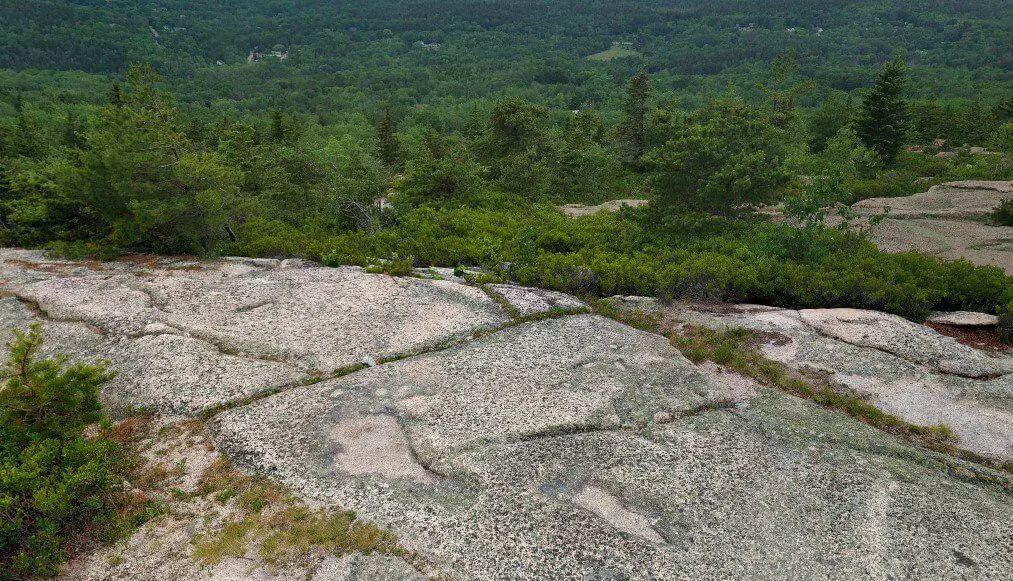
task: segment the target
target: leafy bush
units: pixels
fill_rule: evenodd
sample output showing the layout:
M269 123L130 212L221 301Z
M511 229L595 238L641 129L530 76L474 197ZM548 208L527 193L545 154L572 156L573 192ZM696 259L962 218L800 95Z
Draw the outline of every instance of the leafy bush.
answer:
M882 310L920 321L931 309L992 311L1013 299L1013 284L1000 268L975 266L965 261L944 261L914 253L885 254L861 236L815 224L805 231L764 221L720 218L698 214L673 215L660 219L648 209L568 219L549 206L531 205L487 208L425 206L403 215L399 224L373 236L353 232L334 239L334 251L325 257L326 264L376 264L379 257L413 255L418 266L478 265L524 284L590 296L626 294L753 302L793 308L848 307Z
M1013 344L1013 300L1011 302L998 309L999 321L997 332L998 338L1003 342L1009 344Z
M1013 198L1005 200L994 210L992 217L993 221L997 224L1007 226L1013 226Z
M103 365L68 364L64 355L48 359L38 358L43 336L37 324L26 334L16 330L3 371L6 382L0 390L0 551L0 570L6 575L15 578L52 575L63 556L63 547L68 538L91 526L108 526L113 522L112 503L124 479L116 474L125 461L122 450L106 431L93 439L82 436L84 426L102 419L97 393L100 386L112 377Z

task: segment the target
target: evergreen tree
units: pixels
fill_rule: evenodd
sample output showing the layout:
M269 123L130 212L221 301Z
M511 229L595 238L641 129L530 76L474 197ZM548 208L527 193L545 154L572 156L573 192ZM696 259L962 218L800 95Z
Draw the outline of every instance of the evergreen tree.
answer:
M108 97L109 104L115 107L121 107L123 103L122 89L119 83L114 83L110 91L109 98Z
M64 130L64 144L68 146L68 147L77 148L81 146L82 142L78 132L78 124L75 116L73 110L68 110L67 112Z
M15 152L20 155L27 157L32 157L40 153L40 148L36 138L36 128L32 119L30 119L26 111L22 108L18 114L16 122L15 145Z
M794 84L791 83L799 66L794 51L786 55L778 55L773 62L771 69L771 84L760 84L759 88L768 95L771 105L771 121L774 126L781 129L785 129L794 124L797 119L796 104L796 97L811 91L815 85L809 80Z
M280 143L286 141L287 133L283 116L280 110L274 109L271 113L271 119L269 133L269 140Z
M396 124L390 107L385 107L383 117L376 127L376 133L378 145L378 156L387 166L397 166L400 162L400 145L396 132Z
M874 87L866 96L862 102L856 125L857 133L865 145L874 151L888 164L892 162L903 145L908 126L909 115L907 103L902 99L902 93L906 80L906 68L902 60L894 59L886 64L878 75Z
M627 95L624 104L624 119L619 129L620 147L622 160L629 165L636 165L645 152L647 143L647 117L649 101L651 90L649 75L645 72L641 72L630 79L627 89Z

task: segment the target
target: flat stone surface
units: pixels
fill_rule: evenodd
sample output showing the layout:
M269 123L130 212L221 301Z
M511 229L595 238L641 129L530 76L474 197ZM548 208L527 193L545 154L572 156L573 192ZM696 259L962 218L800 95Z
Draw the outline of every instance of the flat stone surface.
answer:
M637 331L601 316L581 315L519 325L470 343L357 372L343 378L293 390L246 407L228 411L216 421L223 433L254 431L259 434L275 433L279 437L296 425L303 425L331 449L342 450L328 464L339 467L350 454L357 461L339 471L349 474L369 473L366 454L339 434L354 434L362 423L370 423L375 431L372 446L394 452L375 457L400 458L393 467L375 463L373 472L390 476L400 475L418 479L418 471L403 464L400 428L389 419L397 416L411 442L411 456L429 466L454 452L491 441L513 441L555 433L649 424L656 413L680 414L705 406L750 397L739 388L727 389L710 381L662 337ZM291 458L300 471L312 472L310 458ZM363 415L384 410L367 421ZM298 455L306 451L294 449L284 453ZM258 444L271 444L258 438Z
M857 202L852 208L861 216L867 217L882 214L889 207L888 218L872 229L869 237L880 249L890 252L916 251L948 259L965 259L976 264L1000 267L1009 275L1013 275L1013 227L988 224L985 219L1005 200L1013 198L1013 182L968 180L932 186L928 191L905 197L868 199Z
M415 570L402 559L394 557L379 555L364 555L355 553L339 557L328 557L320 564L312 574L310 581L425 581L427 578Z
M609 212L617 212L623 207L637 208L648 205L650 201L646 199L622 199L608 201L598 205L591 206L580 204L568 204L558 207L562 212L569 217L574 218L594 215L602 211Z
M589 310L587 304L573 296L561 292L507 284L493 284L486 287L504 298L516 311L519 316L524 317L555 311L579 312Z
M11 328L26 330L32 323L41 323L44 336L44 354L49 355L59 352L71 354L77 359L93 362L105 360L118 374L101 389L104 403L114 415L137 409L146 409L171 414L195 415L206 409L268 389L303 380L308 376L303 372L287 364L224 354L213 345L193 338L171 334L172 329L165 326L153 326L148 333L135 337L101 332L98 328L78 323L53 321L37 317L29 307L12 297L0 298L0 328L6 341Z
M810 309L799 311L801 320L821 334L861 347L867 347L891 353L913 363L924 364L945 373L975 378L1013 373L1013 358L996 358L927 327L890 314L873 311L853 309Z
M507 322L510 318L480 289L452 282L368 274L356 267L262 270L251 276L231 277L214 276L165 278L152 281L161 320L195 335L255 356L277 358L311 369L328 371L361 362L366 356L378 359L412 353Z
M931 329L888 314L848 309L804 310L800 311L743 305L724 305L719 309L684 303L669 306L665 311L670 325L691 324L715 328L737 327L766 332L761 349L766 356L801 371L821 373L870 400L874 405L911 423L925 426L946 425L956 432L959 447L1002 462L1013 460L1013 357L1006 355L993 356L962 344Z
M456 578L850 578L874 576L991 576L1005 570L1013 557L1003 544L1013 529L1008 493L978 483L957 481L937 466L939 456L810 403L691 365L662 339L595 316L583 315L523 324L460 346L376 367L335 380L288 391L217 416L210 425L225 453L243 466L278 478L314 501L345 506L396 531L402 542ZM404 441L416 464L407 468L400 443L391 454L361 455L352 470L344 458L351 452L333 433L355 432L363 417L373 417L376 451ZM744 312L776 320L777 310L758 309ZM803 325L797 315L783 318Z
M141 408L173 414L194 414L226 403L309 379L314 372L325 373L363 361L408 355L508 322L511 318L480 289L447 281L427 281L368 274L357 268L324 268L270 260L233 258L211 263L191 263L146 257L111 263L79 263L49 260L36 251L0 249L0 289L15 297L0 300L2 326L26 328L31 322L43 321L49 350L61 350L91 360L108 359L120 374L103 389L104 401L115 410Z
M864 199L854 204L853 209L862 215L872 215L881 213L890 207L889 215L898 218L970 218L987 216L999 206L1003 200L1013 198L1013 182L1005 181L987 181L970 180L966 181L950 182L931 187L928 191L904 197Z
M935 312L926 320L929 322L954 326L967 327L993 327L999 324L999 319L997 316L984 313L967 311L956 311L952 312Z
M979 220L919 219L887 219L873 229L868 238L880 249L889 252L919 252L951 260L964 259L978 265L993 266L1003 269L1008 276L1013 274L1013 227L991 225Z

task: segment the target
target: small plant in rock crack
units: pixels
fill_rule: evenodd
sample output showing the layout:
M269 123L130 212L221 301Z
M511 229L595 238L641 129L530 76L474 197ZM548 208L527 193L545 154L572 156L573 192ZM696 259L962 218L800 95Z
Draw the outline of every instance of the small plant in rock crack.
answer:
M267 563L277 564L294 563L315 555L353 552L404 555L405 551L398 546L394 535L358 518L351 511L311 509L280 486L262 477L250 477L236 470L224 459L220 459L206 470L199 485L198 494L215 496L219 501L226 494L226 500L235 499L236 514L216 531L195 539L195 558L212 566L227 557L243 557L253 548Z
M856 419L890 433L896 434L935 450L959 456L967 456L964 452L958 451L952 444L956 437L952 429L947 426L917 426L881 410L854 393L833 384L824 378L803 375L763 356L756 346L762 335L746 329L733 328L720 331L698 326L687 325L670 335L671 342L692 362L711 361L764 384L813 401L824 407L840 411Z
M0 385L0 567L0 578L27 578L52 575L66 555L69 540L85 538L114 539L158 513L158 507L142 492L124 492L122 482L135 466L117 436L128 437L129 430L117 430L103 417L97 390L114 375L103 365L70 363L67 356L39 357L43 341L41 326L33 325L28 333L15 330L2 371L4 384ZM96 436L85 437L85 427L99 421L100 427Z
M386 274L392 276L406 276L412 274L414 269L414 258L411 256L402 256L397 253L393 253L389 259L380 260L377 264L373 264L366 267L366 271L373 274Z
M1008 345L1013 345L1013 300L1004 306L998 308L998 314L999 322L996 331L998 339L1002 342Z

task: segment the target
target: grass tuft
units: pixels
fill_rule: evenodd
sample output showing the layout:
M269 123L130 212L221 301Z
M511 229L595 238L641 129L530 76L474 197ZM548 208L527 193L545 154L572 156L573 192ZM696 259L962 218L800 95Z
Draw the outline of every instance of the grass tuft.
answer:
M354 512L323 509L311 509L280 486L263 477L245 475L231 466L224 458L220 458L205 471L198 488L198 494L211 496L223 504L235 499L236 516L224 524L217 533L201 536L195 539L194 555L202 564L213 565L228 557L241 557L254 550L267 562L275 565L300 562L310 557L325 554L341 555L352 552L388 554L406 556L406 552L398 546L395 535L357 518Z

